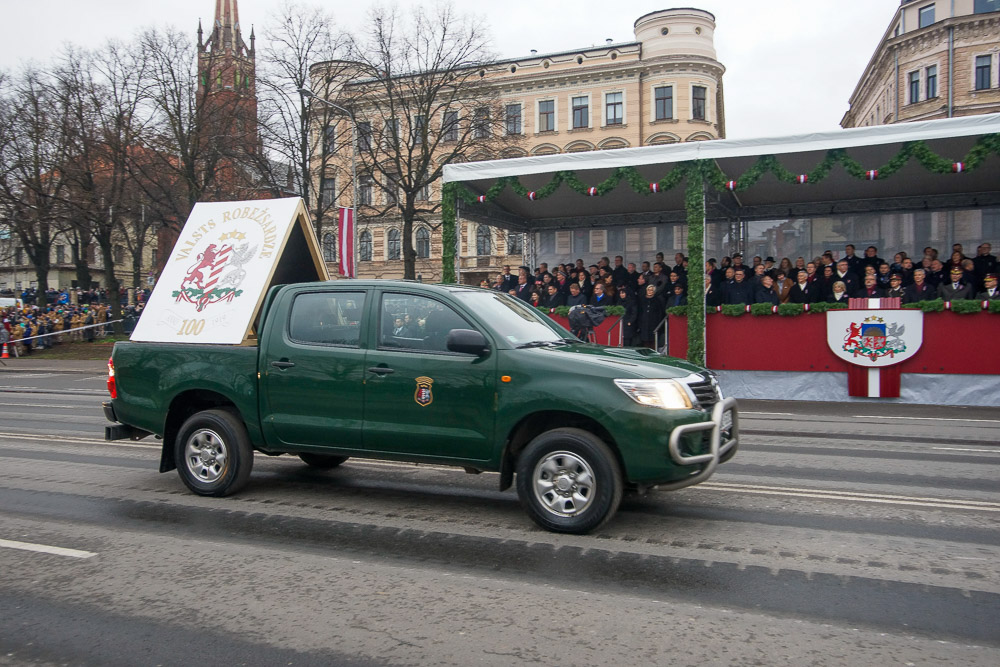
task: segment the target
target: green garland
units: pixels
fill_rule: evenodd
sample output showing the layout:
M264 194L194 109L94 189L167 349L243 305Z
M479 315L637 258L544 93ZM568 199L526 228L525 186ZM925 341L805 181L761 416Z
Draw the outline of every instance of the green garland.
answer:
M705 165L714 163L700 162L687 167L689 172L685 194L686 218L688 226L688 244L689 266L693 269L688 272L688 294L697 295L704 295L704 249L703 244L705 217L705 182L706 170ZM688 361L701 365L706 365L704 332L705 328L705 300L703 296L696 299L690 299L688 305L688 337L689 343L687 357Z
M444 184L442 191L442 283L457 283L455 272L455 259L457 224L456 213L457 195L465 188L459 183L452 182Z

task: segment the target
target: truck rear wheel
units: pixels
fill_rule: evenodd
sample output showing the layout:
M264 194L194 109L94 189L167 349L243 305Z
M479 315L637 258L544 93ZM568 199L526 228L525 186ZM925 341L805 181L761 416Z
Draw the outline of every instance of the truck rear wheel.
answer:
M337 467L349 459L347 456L326 455L310 453L299 453L299 458L310 467L321 469L332 469Z
M197 413L186 420L179 431L175 447L176 466L181 479L189 489L198 495L220 497L236 493L246 485L253 466L253 451L245 426L237 416L227 410L213 409Z
M622 474L616 457L601 439L586 431L574 428L562 428L545 432L533 439L519 455L516 468L518 497L529 516L540 526L553 532L583 534L598 528L612 518L620 504L623 492Z

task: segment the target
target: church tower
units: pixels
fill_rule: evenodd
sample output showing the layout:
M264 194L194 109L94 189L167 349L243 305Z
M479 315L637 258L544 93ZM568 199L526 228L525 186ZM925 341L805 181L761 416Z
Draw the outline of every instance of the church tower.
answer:
M257 108L255 63L255 36L251 27L248 46L242 36L237 0L216 0L214 19L209 37L205 41L201 20L198 27L198 41L199 99L207 98L206 108L220 126L220 133L238 139L245 151L256 154L259 150L256 128Z

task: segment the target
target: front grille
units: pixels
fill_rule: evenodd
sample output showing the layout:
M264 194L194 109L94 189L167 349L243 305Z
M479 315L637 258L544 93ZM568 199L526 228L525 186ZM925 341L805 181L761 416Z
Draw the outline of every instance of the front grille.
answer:
M713 382L711 378L704 375L698 375L698 380L689 380L687 384L691 390L697 402L697 406L703 409L711 409L720 399L719 392L717 388L717 384Z

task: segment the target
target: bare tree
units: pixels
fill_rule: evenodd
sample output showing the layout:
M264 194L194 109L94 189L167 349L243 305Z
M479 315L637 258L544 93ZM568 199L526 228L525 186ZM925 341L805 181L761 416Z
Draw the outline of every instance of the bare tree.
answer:
M431 190L440 179L445 165L455 162L496 157L518 140L504 131L504 109L498 93L488 76L495 61L483 26L471 17L457 14L451 5L443 4L430 9L420 6L403 15L396 9L375 8L370 17L370 31L364 39L351 44L351 59L355 65L355 79L346 82L338 90L338 103L353 109L361 130L360 144L361 172L382 192L381 203L367 202L363 213L373 217L402 219L404 278L415 279L414 221L438 214L441 200ZM359 194L362 200L367 197L363 189Z
M26 253L35 270L39 305L45 303L52 246L65 216L62 194L65 188L65 180L61 170L66 156L65 137L61 130L59 103L52 93L51 80L45 72L33 67L26 67L13 81L0 101L0 182L0 195L14 239Z

